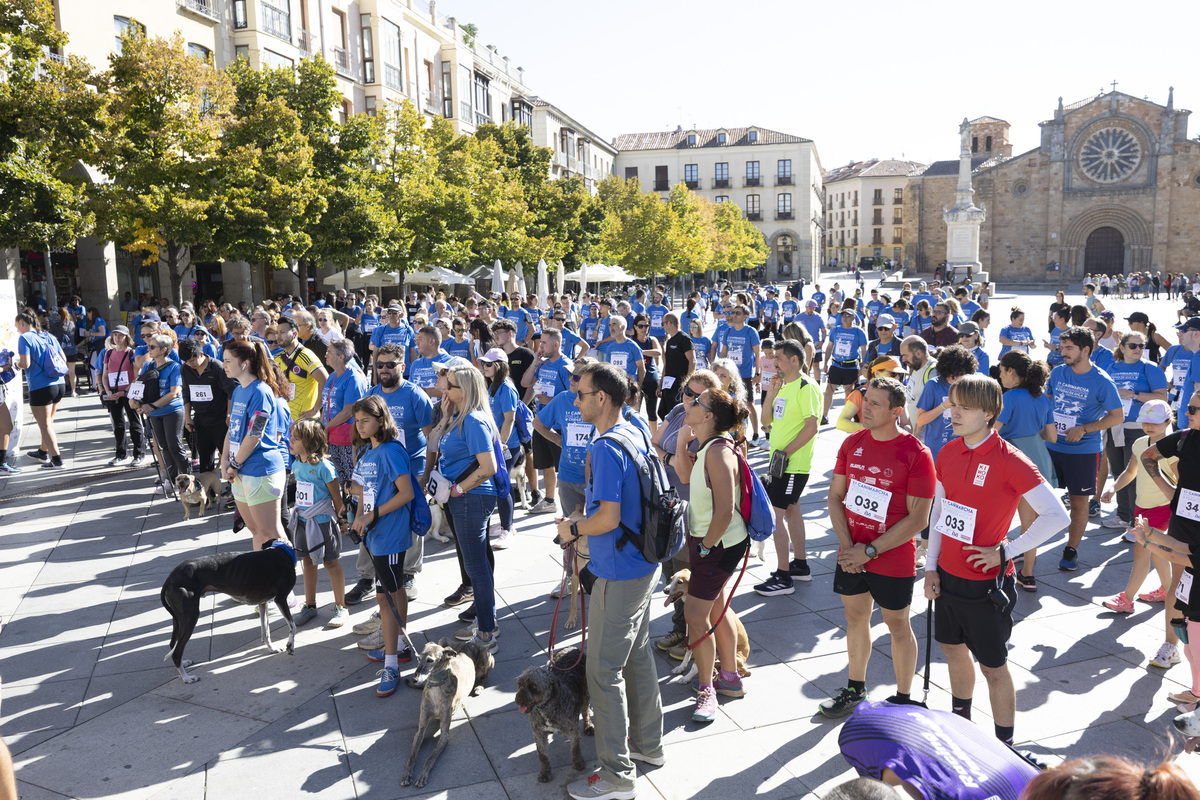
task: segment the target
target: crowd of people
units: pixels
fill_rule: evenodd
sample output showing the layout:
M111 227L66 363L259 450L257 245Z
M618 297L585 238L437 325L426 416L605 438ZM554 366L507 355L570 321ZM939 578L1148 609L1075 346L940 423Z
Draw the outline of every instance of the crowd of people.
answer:
M712 722L721 697L738 698L748 691L734 665L737 630L723 609L750 547L743 466L753 447L767 460L766 493L775 514L775 570L752 590L765 597L789 594L810 577L801 502L812 472L833 469L827 511L839 548L833 586L842 602L847 632L847 685L818 708L826 717L844 718L865 705L871 616L877 604L889 631L896 687L884 706L909 706L919 650L910 619L918 575L949 669L954 715L970 720L976 660L988 685L995 739L1012 745L1018 707L1006 660L1018 590L1037 592L1033 568L1038 548L1067 530L1059 570L1079 570L1078 547L1090 517L1137 543L1128 586L1104 606L1128 614L1135 601L1170 604L1151 666L1165 668L1188 658L1193 686L1170 699L1188 712L1200 703L1200 606L1191 600L1191 550L1200 543L1200 470L1193 469L1200 425L1200 317L1187 317L1172 343L1139 311L1119 325L1089 282L1075 306L1060 292L1036 336L1021 308L1010 309L994 365L985 351L991 294L988 284L944 285L935 279L892 289L810 285L699 288L675 300L665 285L597 295L413 294L385 303L364 291L325 295L309 306L287 295L258 305L129 303L116 326L75 302L50 318L31 307L16 315L19 344L10 365L24 372L41 442L29 455L50 470L64 467L54 433L55 409L68 394L94 390L112 417L113 466L158 462L164 492L184 473L219 473L225 503L257 548L287 537L303 561L297 624L318 618L317 569L325 567L334 590L327 626L345 625L350 607L376 596L375 614L353 627L368 658L381 664L377 695L392 695L411 652L401 634L424 561L421 506L439 504L453 532L461 582L443 599L465 625L455 638L498 650L494 555L512 543L516 505L555 517L561 543L587 542L590 589L587 668L600 770L569 788L573 797L633 797L634 762L662 763L662 710L649 634L651 597L660 568L642 549L647 464L658 463L688 507L686 545L662 563L664 578L689 569L688 593L675 604L671 631L653 643L659 651L696 660L694 721ZM832 465L814 465L814 452L840 390L844 400L833 425L847 433ZM343 535L359 546L352 585L342 571ZM4 411L0 413L0 465L8 465ZM1152 568L1162 586L1139 593Z

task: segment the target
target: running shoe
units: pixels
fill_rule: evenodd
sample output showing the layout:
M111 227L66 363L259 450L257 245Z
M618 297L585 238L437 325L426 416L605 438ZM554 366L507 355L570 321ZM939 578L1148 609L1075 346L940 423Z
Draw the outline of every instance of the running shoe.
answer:
M1129 521L1122 519L1115 511L1101 518L1100 523L1101 527L1113 529L1126 528L1129 526Z
M1138 600L1149 603L1154 603L1165 602L1166 598L1166 592L1164 587L1160 586L1159 588L1151 592L1138 594L1137 598Z
M132 460L129 465L131 468L135 468L142 467L146 461L146 457L143 455L136 455Z
M717 710L716 692L713 686L707 686L697 695L696 702L696 706L692 718L693 722L704 723L710 723L714 721Z
M334 613L330 620L325 625L331 628L341 628L349 619L349 613L345 606L339 605L334 605Z
M48 461L42 462L41 469L48 470L58 470L65 469L65 465L61 459L53 459Z
M405 574L403 581L403 589L406 595L407 600L414 601L418 595L418 591L415 585L415 575L411 574Z
M534 505L529 511L530 514L551 514L556 513L557 509L555 502L547 497Z
M359 641L357 645L359 649L371 651L383 648L383 638L381 629L377 628L375 631Z
M1099 501L1095 500L1091 500L1088 505L1090 518L1099 518L1101 515L1101 505Z
M1015 577L1018 585L1024 590L1032 592L1037 592L1037 587L1036 578L1032 575L1028 575L1018 572Z
M384 649L380 649L369 651L367 655L369 661L381 663L385 662L386 655ZM398 662L406 663L412 660L412 649L406 646L399 649L397 655Z
M1115 598L1103 602L1103 606L1112 611L1119 613L1130 613L1134 611L1134 604L1126 596L1125 592L1121 591Z
M758 585L754 586L754 591L763 596L789 595L794 593L795 589L791 575L787 572L779 571L775 571L768 580Z
M6 463L0 463L0 475L9 475L18 474L22 471L17 466L4 462Z
M627 789L620 789L617 785L610 782L597 773L571 783L567 787L568 796L576 800L632 800L637 796L636 787Z
M498 627L487 640L482 639L478 631L476 631L469 641L479 644L483 647L490 653L494 655L498 652Z
M811 571L805 559L793 559L789 564L789 575L795 579L802 581L811 581Z
M50 457L48 452L38 449L30 451L26 454L34 460L45 463L49 461Z
M1064 547L1063 555L1059 563L1059 567L1060 571L1074 571L1078 568L1077 561L1077 550L1069 546Z
M1132 531L1132 527L1128 527L1124 533L1122 537L1124 541L1131 543L1136 543L1136 538Z
M380 616L380 612L377 608L366 621L355 624L352 629L352 632L357 635L364 636L371 634L379 630L381 626Z
M668 651L677 645L686 641L687 637L685 632L672 630L672 632L656 640L655 644L658 649L664 651Z
M719 673L713 678L712 686L716 693L725 696L737 698L745 696L745 691L741 676L736 674L733 681L724 680ZM691 684L693 691L700 692L699 677L693 679Z
M387 697L393 694L397 689L399 682L399 671L397 668L385 667L376 673L381 678L377 690L377 696L382 697Z
M469 600L473 600L473 588L461 584L451 595L447 596L444 600L445 605L452 607L459 605Z
M366 598L374 595L376 593L374 580L366 579L360 579L351 590L346 593L345 600L347 605L356 605L362 602Z
M1172 643L1164 642L1160 647L1155 655L1149 662L1149 666L1163 669L1167 669L1176 664L1180 663L1181 659L1178 647Z
M300 611L293 615L293 620L297 626L303 626L317 617L317 610L315 606L305 604Z
M844 687L836 697L826 700L819 705L820 712L825 716L831 718L840 718L849 715L858 704L867 698L867 693L856 691L848 687Z
M494 550L503 550L508 548L511 544L513 533L508 530L502 530L498 536L491 540L491 545Z
M463 611L458 614L458 621L466 623L473 623L477 617L476 612L475 603L473 602Z
M128 459L126 456L122 456L118 455L109 461L107 464L110 467L114 467L124 465Z

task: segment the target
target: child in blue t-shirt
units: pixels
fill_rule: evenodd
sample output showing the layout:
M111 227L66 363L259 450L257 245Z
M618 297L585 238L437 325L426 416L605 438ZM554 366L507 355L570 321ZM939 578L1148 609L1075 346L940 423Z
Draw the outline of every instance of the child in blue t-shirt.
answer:
M339 559L341 536L345 531L341 493L334 467L327 457L327 436L325 427L316 419L306 418L294 422L290 428L290 452L294 457L292 471L296 481L295 505L287 529L298 556L302 556L305 600L302 609L294 615L295 624L302 625L316 617L317 568L315 558L319 558L327 571L334 592L334 614L326 626L341 627L350 618L345 605L345 576Z

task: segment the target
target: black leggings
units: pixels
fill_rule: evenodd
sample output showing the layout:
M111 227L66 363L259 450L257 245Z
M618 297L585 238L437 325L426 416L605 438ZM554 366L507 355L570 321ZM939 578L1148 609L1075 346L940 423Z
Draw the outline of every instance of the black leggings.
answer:
M641 383L643 398L646 409L646 415L649 421L657 421L656 411L659 399L657 393L659 382L659 377L657 373L652 374L648 373Z
M460 570L461 585L471 587L472 583L468 574L465 568L465 564L461 548L458 543L458 539L453 517L449 510L448 503L443 507L444 509L446 518L450 526L451 530L455 535L455 544L456 556ZM490 540L491 539L484 536L487 541L486 548L487 559L489 567L493 575L495 566L494 553Z
M125 444L126 432L126 417L129 423L129 437L132 441L134 458L144 455L145 445L143 434L143 422L137 413L130 406L127 398L123 397L111 401L106 400L104 404L111 416L116 447L115 452L116 456L123 458L127 455Z

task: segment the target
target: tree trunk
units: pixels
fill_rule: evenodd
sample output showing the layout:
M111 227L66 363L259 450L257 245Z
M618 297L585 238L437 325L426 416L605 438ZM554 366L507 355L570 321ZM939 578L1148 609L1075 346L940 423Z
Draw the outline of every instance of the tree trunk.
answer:
M47 289L46 296L47 308L49 312L56 312L59 307L54 279L54 273L51 249L47 243L44 254L45 264L45 274L47 282Z
M181 305L184 300L184 290L183 283L184 271L181 266L182 254L184 247L176 242L168 241L165 246L167 258L168 272L171 282L172 295L176 304Z

